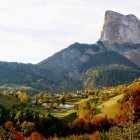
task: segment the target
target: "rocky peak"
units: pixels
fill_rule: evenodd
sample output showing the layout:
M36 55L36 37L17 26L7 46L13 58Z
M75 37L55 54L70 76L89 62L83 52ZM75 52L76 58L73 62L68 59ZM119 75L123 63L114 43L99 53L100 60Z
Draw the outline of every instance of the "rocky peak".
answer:
M103 29L101 33L100 41L104 42L111 45L115 43L119 43L121 44L126 43L139 44L140 42L140 21L136 16L131 14L129 15L123 15L119 13L112 11L109 10L105 12L105 17L104 22Z

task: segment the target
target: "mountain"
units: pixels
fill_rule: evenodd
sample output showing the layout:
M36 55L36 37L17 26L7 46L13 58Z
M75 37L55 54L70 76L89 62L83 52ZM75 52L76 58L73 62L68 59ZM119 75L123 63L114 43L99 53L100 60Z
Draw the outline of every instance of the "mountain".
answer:
M42 61L35 65L29 64L16 63L0 62L0 84L16 84L20 85L24 84L35 89L48 91L53 93L63 91L74 91L80 89L94 88L95 87L116 85L130 82L136 78L140 76L140 24L139 20L136 16L132 15L127 15L127 16L111 11L107 11L105 14L105 19L103 28L100 39L94 44L81 44L76 42L65 49Z
M140 20L135 16L131 14L132 15L126 15L126 16L116 12L107 10L105 13L105 17L104 22L103 29L101 33L100 41L105 42L107 42L109 44L119 43L120 44L126 43L139 44L140 42Z
M119 13L113 11L109 11L109 10L105 12L105 15L103 28L101 32L101 35L99 40L103 42L107 46L108 50L113 50L123 55L139 66L140 66L140 54L139 56L140 48L140 21L136 16L131 14L129 15L123 15Z
M108 86L120 84L128 82L130 82L134 79L140 76L140 71L139 66L134 63L124 56L119 53L119 48L118 51L108 51L108 48L100 41L95 44L90 45L86 44L75 43L71 45L67 48L55 54L51 57L37 64L39 68L44 70L44 74L46 70L46 75L49 74L49 78L50 78L52 83L55 85L55 89L52 90L55 91L70 91L79 89L83 89L88 87L92 88L87 84L85 84L88 78L93 80L92 81L97 84L95 84L95 85L91 87L97 86ZM95 68L100 73L98 77L92 79L93 74L87 74L90 69L94 69ZM96 82L97 79L102 81L103 82ZM102 80L102 79L102 78L106 78L106 80ZM117 81L118 78L120 82L115 82ZM117 65L117 67L114 67L113 65ZM100 76L102 72L104 75ZM110 79L110 82L108 82L108 79ZM114 75L112 79L112 74ZM111 68L110 65L111 65L113 66ZM121 67L121 69L118 68Z
M115 52L117 52L122 55L124 56L134 63L140 67L140 44L133 44L129 43L119 44L116 43L111 46L113 47Z
M86 44L74 43L67 48L55 54L51 57L37 64L41 69L45 70L44 72L44 74L46 70L46 74L51 75L53 81L57 80L60 76L61 73L70 72L74 73L78 76L80 66L88 61L90 57L94 55L105 51L105 47L103 45L93 44L92 45Z
M38 65L45 73L49 75L49 79L55 84L55 87L59 89L60 86L64 90L69 89L68 87L72 87L70 89L87 88L83 85L86 73L89 69L93 69L97 67L105 74L103 75L107 75L107 70L115 73L116 73L117 69L120 73L120 76L119 73L115 76L111 82L104 81L104 83L99 83L95 86L104 86L117 84L126 82L130 82L134 77L139 77L140 57L139 52L140 54L140 20L136 16L132 15L123 15L119 13L111 11L105 11L105 17L104 24L99 41L97 43L89 45L90 44L85 44L75 43L71 45L67 48L55 54L51 57L39 63ZM110 65L117 65L114 72L112 67L107 68ZM120 77L119 82L114 81L116 76L116 78ZM110 79L112 78L109 73L106 79ZM119 66L122 68L118 70ZM131 77L131 72L133 73ZM128 76L129 78L125 78Z

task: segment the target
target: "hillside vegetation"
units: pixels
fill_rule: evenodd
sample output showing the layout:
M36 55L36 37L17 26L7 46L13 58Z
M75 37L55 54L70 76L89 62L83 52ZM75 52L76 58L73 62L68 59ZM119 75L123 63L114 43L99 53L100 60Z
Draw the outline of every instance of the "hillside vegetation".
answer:
M140 78L133 80L133 83L111 87L101 87L96 89L86 90L78 90L77 92L69 93L63 92L59 94L54 95L50 95L44 92L40 92L36 95L30 96L27 94L20 91L0 94L0 125L0 135L3 139L4 135L8 138L15 138L18 140L18 136L22 140L28 140L29 138L36 137L34 138L40 137L41 140L45 140L45 138L52 140L55 139L59 139L59 137L67 137L67 139L74 138L99 138L106 137L109 139L114 136L116 136L116 132L122 137L129 137L128 129L131 131L133 138L139 138L138 134L133 132L135 129L136 133L139 129L140 111L140 93ZM129 128L126 126L128 125L135 126ZM120 130L123 129L123 132ZM69 106L71 107L64 107Z

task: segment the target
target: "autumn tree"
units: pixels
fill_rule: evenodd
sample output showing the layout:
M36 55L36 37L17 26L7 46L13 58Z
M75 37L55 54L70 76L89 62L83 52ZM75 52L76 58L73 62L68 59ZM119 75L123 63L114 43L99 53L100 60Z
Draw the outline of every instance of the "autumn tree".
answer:
M93 115L97 114L96 113L96 107L94 103L92 98L90 98L82 100L79 104L79 108L78 115L80 117L82 117L89 120L92 119Z
M26 140L44 140L46 139L42 137L39 133L35 132L31 134Z
M16 93L18 98L20 101L20 102L24 103L28 103L30 99L28 95L26 94L28 93L22 93L21 91L17 91L17 93Z
M29 95L28 97L27 93L23 93L22 97L20 98L20 102L24 103L28 103L29 101Z
M28 135L35 131L35 124L33 122L29 122L25 121L21 124L21 130L23 133L23 134L27 136Z

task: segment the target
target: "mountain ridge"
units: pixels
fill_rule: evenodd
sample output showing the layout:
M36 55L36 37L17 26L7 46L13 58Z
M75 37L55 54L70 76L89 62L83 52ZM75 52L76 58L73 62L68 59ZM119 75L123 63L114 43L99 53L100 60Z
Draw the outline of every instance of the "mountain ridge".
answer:
M73 91L80 89L89 88L94 88L94 86L98 87L103 86L109 86L117 84L124 84L124 82L130 82L136 78L140 76L140 43L134 40L138 38L133 36L131 41L126 42L127 39L119 34L116 37L115 35L111 36L112 34L108 34L108 30L113 30L113 34L119 31L114 28L123 28L121 19L128 21L129 17L134 25L135 20L138 25L136 16L130 15L125 16L121 14L111 11L107 11L105 15L105 21L102 33L101 34L101 38L94 44L85 44L87 43L81 44L77 42L72 44L66 48L56 53L50 57L36 64L29 64L4 62L0 62L0 84L5 84L9 83L18 84L25 84L36 89L42 90L50 92ZM107 34L107 37L111 40L104 40L103 34ZM106 19L109 15L109 22L113 23L112 25L107 23ZM117 27L119 22L121 27ZM95 84L91 86L91 84L88 81ZM129 25L127 27L128 29L123 30L129 30ZM98 76L94 75L98 72ZM115 36L115 39L111 38ZM115 20L113 19L115 15ZM89 83L88 85L84 83ZM130 25L130 29L132 28ZM122 38L122 40L118 39Z

